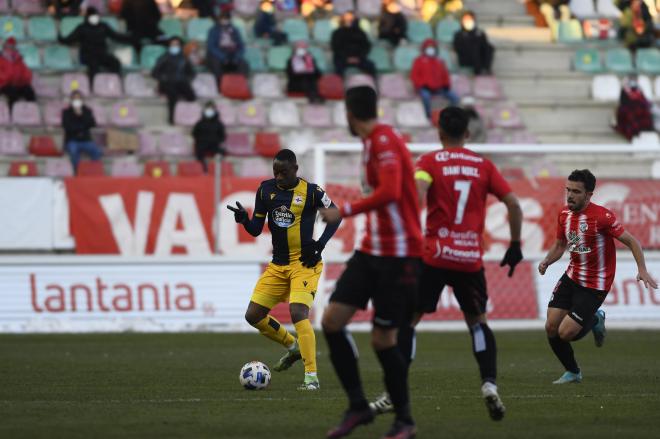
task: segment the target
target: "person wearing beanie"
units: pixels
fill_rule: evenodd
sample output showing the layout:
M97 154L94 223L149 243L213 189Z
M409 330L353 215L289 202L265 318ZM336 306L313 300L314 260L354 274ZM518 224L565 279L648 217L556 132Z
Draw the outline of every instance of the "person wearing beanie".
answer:
M10 109L15 102L22 99L30 101L35 101L35 93L31 85L32 77L32 73L24 62L22 57L16 46L16 38L10 37L4 42L0 56L0 94L7 97Z

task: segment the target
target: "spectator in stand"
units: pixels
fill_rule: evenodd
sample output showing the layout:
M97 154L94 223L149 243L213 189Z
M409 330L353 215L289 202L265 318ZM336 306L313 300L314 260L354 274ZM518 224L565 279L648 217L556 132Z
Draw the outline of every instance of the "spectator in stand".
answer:
M65 16L76 16L80 14L80 7L83 0L51 0L47 2L47 4L49 13L54 14L58 18Z
M287 41L287 34L277 29L277 22L274 13L274 3L270 0L263 0L260 5L260 9L256 17L254 24L254 35L258 38L271 39L274 45L281 45Z
M470 96L466 96L461 101L461 106L465 111L469 118L468 126L469 134L468 143L482 143L486 142L487 136L487 130L483 120L477 111L475 106L476 102L474 98Z
M461 21L461 30L457 31L454 36L453 45L461 67L473 68L475 75L487 74L491 74L493 60L495 49L489 42L485 33L477 27L475 13L468 11L463 14Z
M374 77L376 72L374 63L367 58L371 45L366 34L359 26L358 21L353 13L349 11L343 14L341 18L340 27L333 31L331 39L331 47L333 54L333 60L336 73L343 76L347 68L352 67L360 70Z
M655 33L653 18L647 5L641 0L624 0L618 2L618 6L622 11L619 30L619 37L628 48L633 51L639 48L651 47L654 42L654 31Z
M248 74L248 66L244 59L245 47L244 43L239 31L231 22L231 12L225 11L221 13L216 25L209 30L207 41L207 65L219 81L223 73L236 72L246 75Z
M197 9L199 17L210 17L212 18L217 17L224 11L231 11L233 8L233 0L192 0L191 3L193 8Z
M152 71L152 76L158 81L159 87L159 91L166 96L168 105L168 120L170 124L174 124L174 111L177 101L181 97L188 101L194 101L196 98L194 91L191 86L192 81L195 76L195 72L194 68L188 59L183 55L183 41L178 37L174 37L170 39L167 53L166 51L157 61Z
M125 20L127 30L134 40L134 45L136 52L140 51L142 40L148 40L152 42L157 42L163 33L159 28L159 23L161 19L161 12L155 0L131 0L123 2L120 13L120 17Z
M396 47L402 38L406 38L407 32L407 21L401 10L401 9L396 0L383 0L380 18L378 24L379 39L388 41L392 46Z
M6 95L10 109L15 102L22 99L30 101L35 101L35 93L31 85L32 77L32 72L25 64L20 53L16 47L16 41L14 37L10 37L4 42L0 56L0 95Z
M317 83L321 73L312 54L308 50L307 42L296 42L294 51L287 64L287 77L288 81L287 90L290 93L304 93L310 103L322 103L323 99L319 94Z
M206 157L217 154L225 155L225 150L222 145L226 138L225 129L213 101L208 101L205 105L201 119L195 125L192 131L194 142L195 155L198 161L201 163L205 173L208 172Z
M328 19L332 18L333 8L332 0L302 0L301 5L301 14L307 21L309 26L312 27L314 22L321 19Z
M463 9L463 4L462 0L424 0L421 9L420 13L423 21L429 22L432 27L435 27L439 21L450 15L457 13Z
M432 115L431 106L432 97L438 95L442 96L448 100L452 106L457 105L459 101L458 97L451 89L451 80L450 75L444 63L438 56L437 44L434 39L429 38L424 41L421 46L421 53L414 61L410 74L413 85L421 97L427 117L431 120Z
M132 39L128 36L114 31L110 26L105 23L101 22L99 13L95 7L88 7L86 13L86 17L84 22L75 28L69 36L65 37L58 35L58 39L61 43L69 45L75 43L80 43L80 62L87 66L90 83L97 73L103 70L114 73L120 73L121 67L119 60L113 55L109 53L108 49L107 40L112 39L120 42L131 43Z
M625 137L629 140L638 135L643 131L654 131L654 126L652 113L650 104L639 87L634 77L632 77L625 81L621 92L619 105L616 111L616 123L615 130Z
M91 129L97 125L91 109L84 105L81 91L73 91L70 96L70 105L62 111L62 126L64 130L64 149L69 155L74 172L77 173L77 168L82 153L89 155L92 160L99 160L102 155L102 149L92 140L91 133Z

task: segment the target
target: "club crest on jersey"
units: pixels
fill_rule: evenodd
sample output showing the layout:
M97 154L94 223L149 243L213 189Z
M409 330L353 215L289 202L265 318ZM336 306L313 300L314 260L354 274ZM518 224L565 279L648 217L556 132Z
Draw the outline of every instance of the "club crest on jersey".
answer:
M284 228L289 228L294 224L295 220L295 215L285 206L281 206L272 210L271 215L273 222L278 226Z
M569 231L567 235L568 247L568 251L573 253L584 254L591 252L591 248L586 246L581 243L581 237L577 233L573 231Z
M297 194L294 198L294 204L295 204L299 205L303 203L303 199L302 196L298 195Z
M438 230L438 236L441 238L445 238L449 236L449 232L447 228L445 227L443 227Z
M588 224L585 222L580 222L579 224L579 228L580 232L584 233L585 232L588 230Z
M270 200L273 200L274 199L276 195L275 193L271 193L270 196Z

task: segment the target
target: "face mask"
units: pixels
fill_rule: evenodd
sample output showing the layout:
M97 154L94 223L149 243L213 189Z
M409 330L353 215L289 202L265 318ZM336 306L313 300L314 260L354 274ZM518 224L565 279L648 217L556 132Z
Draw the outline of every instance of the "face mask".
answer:
M93 25L98 25L100 21L100 17L97 15L90 15L88 19L89 23Z
M169 49L169 53L172 55L178 55L181 51L181 47L179 46L170 46Z
M472 31L475 27L475 22L472 20L464 20L463 23L463 27L468 31Z
M215 110L212 108L206 108L204 111L204 116L207 118L212 118L215 114Z
M83 104L82 100L78 99L74 99L72 102L72 106L76 109L78 109L82 108Z
M295 54L296 52L296 56L301 57L303 57L307 52L308 51L304 48L297 48Z
M436 51L435 48L431 47L426 47L424 51L425 54L430 57L434 57L436 55Z

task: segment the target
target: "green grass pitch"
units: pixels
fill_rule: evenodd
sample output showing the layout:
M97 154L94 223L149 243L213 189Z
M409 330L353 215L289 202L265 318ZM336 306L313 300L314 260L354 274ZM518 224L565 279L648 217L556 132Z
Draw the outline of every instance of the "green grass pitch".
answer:
M302 380L302 364L296 364L289 372L273 373L271 385L266 391L246 391L238 383L239 368L248 360L260 360L272 366L283 350L257 334L189 334L35 335L0 335L0 438L8 438L286 438L323 438L327 429L338 421L347 401L330 365L325 340L318 334L319 370L322 389L318 392L300 392L295 389ZM553 386L550 382L563 372L549 349L542 331L496 332L499 351L499 388L508 413L499 424L490 420L480 396L477 367L471 353L469 336L466 331L454 333L421 333L418 338L418 356L410 371L413 410L419 429L418 438L660 438L660 332L610 331L605 346L598 350L588 338L574 345L584 376L582 385ZM363 382L370 398L382 391L380 368L368 344L368 334L357 334ZM378 438L390 427L391 415L379 417L374 424L357 429L351 438Z

